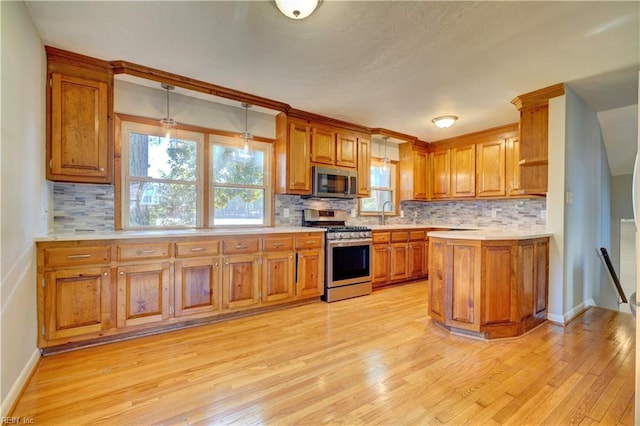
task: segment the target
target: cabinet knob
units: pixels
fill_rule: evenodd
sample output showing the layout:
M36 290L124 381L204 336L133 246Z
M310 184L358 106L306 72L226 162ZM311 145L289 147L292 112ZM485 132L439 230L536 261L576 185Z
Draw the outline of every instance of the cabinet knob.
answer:
M102 172L104 171L104 168L100 168L99 171Z
M119 272L120 277L121 276L124 276L126 274L124 273L126 272L123 271Z
M108 276L108 272L104 272L103 275L104 276L106 276L104 277Z

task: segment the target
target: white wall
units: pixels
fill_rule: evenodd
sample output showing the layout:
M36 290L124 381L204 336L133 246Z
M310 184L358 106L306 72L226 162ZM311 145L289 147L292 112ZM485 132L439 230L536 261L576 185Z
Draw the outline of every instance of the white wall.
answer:
M170 115L178 123L237 133L242 133L245 129L245 111L240 104L236 107L225 105L171 92L170 97ZM166 115L166 91L160 88L159 83L157 89L127 82L115 80L114 93L114 109L116 113L123 113L150 118L163 119ZM275 116L249 109L248 114L248 130L255 136L275 139Z
M0 168L1 173L0 194L0 296L1 304L0 321L1 325L0 348L1 363L0 396L2 403L2 417L6 414L39 357L39 352L36 347L36 273L34 236L46 232L50 225L49 215L43 213L43 204L47 211L51 195L51 190L44 177L45 123L45 86L46 64L44 49L23 2L0 2L1 26L1 125Z

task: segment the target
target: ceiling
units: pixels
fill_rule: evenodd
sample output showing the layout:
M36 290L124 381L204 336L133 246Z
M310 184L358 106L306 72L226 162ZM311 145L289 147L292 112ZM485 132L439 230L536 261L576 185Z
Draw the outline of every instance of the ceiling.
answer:
M285 18L271 1L207 1L75 2L59 1L25 2L44 44L107 60L124 60L280 101L303 110L367 126L388 128L429 142L518 121L518 113L510 101L516 96L564 81L599 113L600 124L616 126L615 131L603 129L605 139L608 155L635 157L637 138L638 72L640 64L640 2L582 1L558 2L339 1L325 0L310 17L300 21ZM449 113L460 117L454 128L435 129L430 119ZM627 165L617 166L614 174L630 173ZM628 121L631 106L635 105L635 124Z

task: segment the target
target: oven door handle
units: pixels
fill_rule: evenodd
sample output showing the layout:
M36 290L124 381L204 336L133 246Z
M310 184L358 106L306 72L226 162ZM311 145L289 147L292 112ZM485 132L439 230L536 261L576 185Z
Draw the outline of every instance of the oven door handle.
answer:
M372 245L372 239L368 238L364 238L360 239L338 240L333 240L328 242L328 247L343 247L363 245Z

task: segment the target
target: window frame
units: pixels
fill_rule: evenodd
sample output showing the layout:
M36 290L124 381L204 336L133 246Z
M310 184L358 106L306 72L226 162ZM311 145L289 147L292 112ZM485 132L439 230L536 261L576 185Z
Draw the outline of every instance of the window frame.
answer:
M386 210L384 213L385 216L398 216L399 207L397 203L398 192L397 188L398 176L398 171L397 162L391 161L387 164L390 168L390 187L378 187L370 186L370 191L378 190L385 191L391 191L392 195L391 199L394 207L393 211ZM379 216L382 212L380 211L362 210L362 201L367 198L371 198L372 197L358 198L358 210L360 216ZM382 158L371 157L370 175L374 172L374 167L383 167L384 163Z
M130 133L136 133L163 138L165 134L165 130L161 124L156 125L144 122L127 119L121 119L121 165L120 180L122 187L120 192L121 212L121 228L127 230L148 230L171 229L190 229L203 227L204 159L204 143L205 137L204 133L180 129L174 129L176 139L183 139L196 143L196 180L192 181L139 177L130 175ZM194 185L196 189L196 226L186 225L164 226L132 226L130 222L130 183L135 181L174 184L183 184Z
M271 226L273 219L273 198L274 194L273 175L274 151L272 143L266 141L254 139L250 141L249 145L251 150L255 150L262 151L264 156L263 171L264 176L263 185L221 184L214 182L214 175L213 170L215 158L214 157L214 146L216 145L239 149L243 149L244 144L244 140L234 137L211 133L208 138L209 161L208 168L209 179L208 180L208 200L207 211L209 228L265 227ZM262 223L258 224L214 224L215 206L214 207L215 194L214 192L216 187L247 189L264 189L264 214Z

